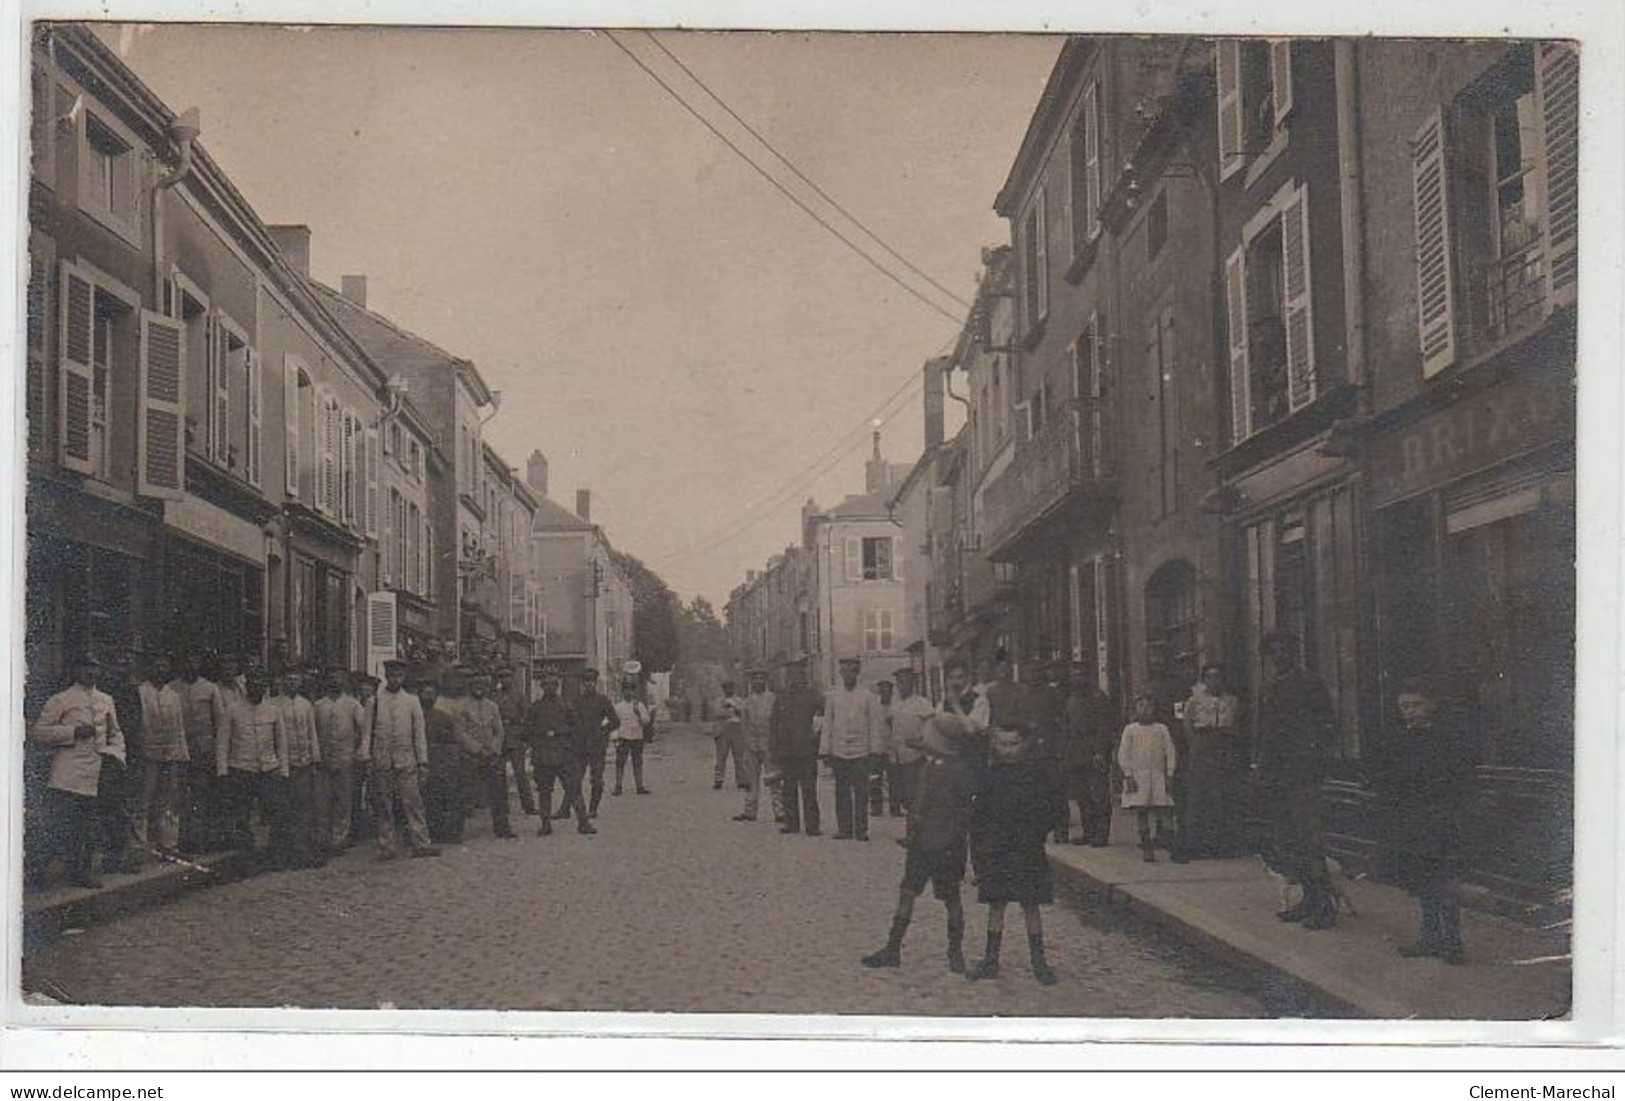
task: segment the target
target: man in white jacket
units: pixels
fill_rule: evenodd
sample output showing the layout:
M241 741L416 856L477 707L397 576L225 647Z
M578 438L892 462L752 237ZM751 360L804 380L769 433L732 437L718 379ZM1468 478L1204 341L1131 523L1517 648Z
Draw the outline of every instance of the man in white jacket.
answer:
M98 661L86 656L75 665L75 683L50 698L27 735L38 744L54 747L39 837L28 846L25 862L25 878L31 887L41 887L50 862L58 856L64 857L70 885L99 889L103 884L90 873L96 804L103 755L125 761L125 744L112 698L97 687L103 669Z
M820 756L830 763L835 775L837 832L832 837L837 840L854 839L868 841L869 779L873 757L883 751L886 742L882 709L876 696L868 689L857 684L861 659L849 657L839 660L840 681L826 696L820 735Z

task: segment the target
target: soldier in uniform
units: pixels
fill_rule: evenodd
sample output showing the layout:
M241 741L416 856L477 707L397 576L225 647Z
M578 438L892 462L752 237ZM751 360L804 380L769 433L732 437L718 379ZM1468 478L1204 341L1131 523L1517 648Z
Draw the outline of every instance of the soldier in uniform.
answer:
M94 817L101 770L105 761L124 755L124 741L112 698L97 687L103 666L88 656L75 665L75 683L50 698L27 734L36 744L51 748L49 777L39 835L29 837L25 855L25 879L31 888L41 888L51 860L58 856L64 857L70 885L99 889L103 883L92 875Z
M804 824L807 836L820 836L820 812L816 789L819 741L815 722L823 710L823 702L818 692L808 685L805 664L797 663L786 667L787 687L776 696L769 719L769 752L780 768L784 792L784 822L779 832L787 834L801 833Z
M421 702L405 686L406 662L397 659L385 662L385 684L368 705L366 723L358 762L368 765L368 785L376 821L379 858L386 861L397 857L397 798L407 833L407 843L412 857L440 856L440 850L431 844L424 816L420 777L429 764L427 736Z
M1064 704L1062 762L1069 798L1077 804L1081 831L1071 843L1099 847L1108 845L1112 815L1112 769L1121 725L1116 706L1099 688L1095 669L1082 661L1070 666L1070 692Z
M776 696L768 687L768 677L765 670L753 669L748 672L748 691L741 704L743 730L742 737L748 792L742 812L734 817L734 821L755 821L758 816L761 791L768 753L771 715ZM775 816L782 819L782 807Z
M587 810L589 819L596 817L604 792L608 748L611 734L619 728L620 719L611 700L597 689L599 673L590 667L580 674L580 694L574 710L576 721L576 748L581 762L576 781L577 789L590 775L590 797Z
M548 672L543 674L541 695L528 709L525 725L525 736L530 748L541 821L538 837L553 833L551 799L555 782L562 788L563 802L558 817L568 817L572 810L576 813L579 833L593 834L597 830L590 824L581 791L580 762L575 740L576 721L573 711L560 695L560 680L556 673Z

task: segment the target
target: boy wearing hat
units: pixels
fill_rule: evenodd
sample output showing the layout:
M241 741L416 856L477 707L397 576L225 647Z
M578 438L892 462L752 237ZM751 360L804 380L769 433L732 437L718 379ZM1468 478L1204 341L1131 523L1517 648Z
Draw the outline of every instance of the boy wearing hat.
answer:
M936 897L944 902L947 911L948 967L954 973L964 973L963 941L965 924L960 892L967 860L967 836L978 775L964 744L975 737L968 725L954 716L924 721L912 736L910 748L922 756L915 808L909 820L906 839L907 855L896 908L886 946L860 961L868 968L900 967L900 949L911 920L915 900L930 883Z
M30 886L39 887L53 857L65 858L70 885L92 888L103 886L91 873L93 830L103 756L124 760L125 745L112 698L97 687L103 671L101 663L87 656L76 663L74 684L49 698L28 734L35 743L53 748L40 837L27 849L24 874Z

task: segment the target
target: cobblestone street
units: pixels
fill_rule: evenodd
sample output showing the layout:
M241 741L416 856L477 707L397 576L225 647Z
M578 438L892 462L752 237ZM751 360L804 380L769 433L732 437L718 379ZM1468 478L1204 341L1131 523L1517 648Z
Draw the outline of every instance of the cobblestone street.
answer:
M769 814L756 824L734 822L742 792L711 789L711 741L696 728L674 727L650 749L648 796L606 796L597 836L580 836L570 824L549 838L535 837L535 819L520 816L521 840L497 842L482 811L470 822L469 840L438 859L377 862L369 845L316 870L275 874L192 893L169 905L57 940L28 963L80 1003L192 1006L375 1007L386 1002L398 1008L1042 1016L1258 1016L1264 1012L1244 978L1138 929L1103 922L1066 901L1045 911L1050 958L1062 982L1045 989L1031 979L1018 913L1012 916L999 980L974 985L945 970L943 909L927 894L918 905L900 971L865 971L857 959L883 942L902 864L900 819L879 819L868 844L778 834ZM982 946L984 914L967 885L967 953L974 961Z

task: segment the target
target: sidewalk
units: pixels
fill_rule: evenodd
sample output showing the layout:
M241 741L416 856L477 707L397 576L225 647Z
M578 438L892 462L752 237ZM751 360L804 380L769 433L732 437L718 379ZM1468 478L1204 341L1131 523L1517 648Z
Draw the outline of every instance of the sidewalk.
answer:
M1476 910L1463 910L1462 931L1468 962L1456 967L1434 959L1407 960L1397 955L1397 946L1417 939L1417 912L1414 900L1396 887L1339 876L1337 883L1353 909L1340 915L1336 929L1316 932L1279 921L1280 884L1252 857L1173 864L1160 852L1156 864L1147 864L1126 834L1104 849L1052 844L1047 851L1056 876L1173 932L1210 954L1302 984L1332 1009L1352 1016L1385 1019L1529 1020L1561 1017L1569 1011L1571 973L1566 930L1541 930Z

